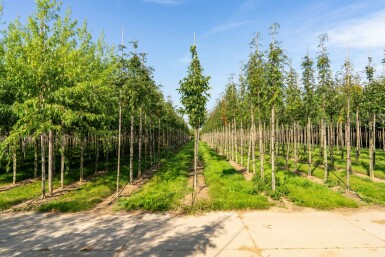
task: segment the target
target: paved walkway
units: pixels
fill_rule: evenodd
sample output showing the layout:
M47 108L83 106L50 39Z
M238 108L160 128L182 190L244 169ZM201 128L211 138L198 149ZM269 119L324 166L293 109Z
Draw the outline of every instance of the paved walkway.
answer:
M341 256L354 257L385 256L385 210L361 210L325 212L308 210L293 212L277 210L246 212L217 212L196 216L177 216L169 214L116 214L102 215L82 213L57 215L28 213L4 214L0 215L0 256L139 256L226 256L231 257L268 256L307 256Z

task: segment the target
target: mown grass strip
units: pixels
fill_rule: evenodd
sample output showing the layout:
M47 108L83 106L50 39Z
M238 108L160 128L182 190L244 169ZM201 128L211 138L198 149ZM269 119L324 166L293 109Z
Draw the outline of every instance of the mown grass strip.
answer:
M187 187L188 181L188 176L193 156L193 142L189 142L175 155L166 161L150 181L134 194L126 198L119 199L117 208L121 210L128 210L164 211L174 209L178 207L180 203L180 199L184 197L187 193L192 191Z
M201 143L199 147L200 153L205 165L204 168L204 173L211 198L210 202L205 206L214 210L229 210L252 209L267 209L269 205L267 198L259 194L255 189L253 182L245 180L242 174L235 170L226 160L226 159L218 155L214 150L210 149L206 143Z

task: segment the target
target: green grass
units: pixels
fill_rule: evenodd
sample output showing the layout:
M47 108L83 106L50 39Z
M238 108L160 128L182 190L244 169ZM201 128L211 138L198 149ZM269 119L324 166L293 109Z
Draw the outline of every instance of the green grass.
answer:
M0 193L0 210L4 210L9 208L24 201L31 200L41 195L41 181L37 181L28 184L17 187L1 192ZM64 180L65 184L69 184L79 180L79 174L76 170L68 173ZM53 187L57 189L60 185L60 180L59 175L61 174L56 174L53 181ZM86 177L93 174L93 170L86 167L84 169L84 177ZM48 188L48 180L46 180L46 191Z
M318 209L330 209L342 207L358 207L357 202L329 189L326 185L320 185L296 174L292 172L284 170L285 160L281 155L277 160L276 175L276 191L271 190L271 168L270 155L265 155L264 170L265 173L263 181L257 174L253 180L255 187L258 192L264 192L274 199L278 200L281 196L285 196L292 202L300 206ZM307 172L308 166L299 162L297 165L298 171ZM256 173L260 174L260 164L258 156L256 156ZM294 163L292 160L288 162L289 168L293 169ZM247 166L247 157L244 156L244 165ZM250 170L252 170L252 164L250 164ZM319 171L323 170L319 168L315 168ZM240 156L238 156L238 161L240 161Z
M14 205L18 204L27 200L30 200L37 197L42 194L41 193L41 182L35 182L23 186L14 188L6 191L0 192L0 211L3 210L10 208Z
M37 180L37 181L1 192L0 193L0 210L4 210L9 208L24 201L31 200L41 195L42 191L41 185L41 181ZM74 182L79 179L79 173L75 171L71 171L73 172L68 173L64 180L65 184L69 184ZM60 185L60 180L59 175L61 174L56 174L53 181L53 187L57 189ZM84 169L84 175L85 177L94 173L88 168L86 166ZM46 191L48 188L48 180L46 180Z
M245 180L242 174L235 170L226 160L226 159L220 156L213 150L209 148L207 144L201 143L199 147L200 153L205 165L204 168L204 173L211 198L210 202L206 204L207 208L210 208L214 210L228 210L251 209L267 209L269 205L267 198L259 194L254 187L253 182Z
M381 204L385 204L385 183L379 183L371 181L369 178L362 178L351 174L350 181L350 187L361 196L363 200L369 203ZM343 186L341 180L346 184L346 172L329 172L328 184L332 186L339 185ZM313 173L314 176L323 179L324 173L323 169L316 169Z
M339 193L331 190L326 186L317 184L295 174L287 171L283 171L278 173L277 174L277 178L283 181L279 187L283 187L282 191L284 191L286 197L291 201L300 206L309 207L317 209L330 209L342 207L351 207L355 208L359 205L353 200L345 197Z
M47 203L39 205L36 210L43 212L54 210L65 212L76 212L88 210L93 208L105 198L116 192L116 170L112 170L105 174L97 177L92 181L88 182L72 191L64 194L54 200ZM123 166L121 170L120 188L125 185L128 181L129 175L129 170L128 166ZM138 163L134 161L134 177L136 177ZM150 163L146 163L144 166L148 167Z
M92 208L102 201L102 199L112 194L116 188L116 171L112 171L107 174L103 176L98 177L93 181L85 184L77 188L73 191L66 193L62 195L56 199L47 203L42 204L36 208L37 210L43 212L54 210L65 212L74 212L87 210Z
M123 210L136 210L159 211L163 211L175 209L180 205L180 201L187 193L192 191L187 187L188 181L188 176L191 165L191 162L193 158L193 142L190 142L182 148L178 153L167 160L164 163L159 170L148 183L135 193L129 197L118 199L117 208Z
M110 168L110 172L106 174L102 174L92 181L85 183L74 191L67 192L51 202L49 202L36 207L40 211L49 211L54 209L59 211L68 212L73 212L85 210L92 208L105 197L113 193L116 189L116 171ZM28 200L31 200L41 195L41 181L38 181L10 189L6 191L0 192L0 210L8 209L15 205ZM65 173L64 185L68 185L79 180L79 168L73 168ZM94 174L94 160L86 158L84 165L84 179ZM120 185L123 186L128 180L129 171L127 166L122 166ZM60 185L60 173L58 172L54 176L53 186L57 189ZM99 171L105 168L105 162L99 162ZM109 162L110 167L116 166L116 159L114 159ZM151 166L148 159L146 163L142 162L143 168ZM134 176L136 176L137 170L137 162L134 162ZM162 158L170 153L168 152L162 152ZM77 165L71 164L71 167L78 167L78 163L74 163ZM72 157L76 159L76 152L75 152ZM24 174L21 170L18 174ZM31 173L28 171L24 173Z
M368 178L363 178L353 175L352 174L350 184L351 188L361 196L363 200L369 203L381 204L385 204L385 184L373 182ZM340 180L346 183L346 172L340 170L346 169L346 162L341 159L340 152L335 149L334 153L335 165L336 170L330 170L327 186L331 187L340 185L343 189L344 187L343 183ZM358 163L355 165L353 153L352 154L352 168L354 172L367 175L369 164L368 153L367 149L361 149L361 154ZM313 176L323 180L324 172L319 153L319 148L317 148L312 151L312 160L313 162L311 166ZM381 178L385 171L385 153L381 150L376 150L376 163L374 171L375 177ZM303 146L299 147L300 158L297 164L297 171L307 174L308 170L307 155L304 155ZM277 178L281 172L287 172L284 167L286 162L284 156L280 155L279 154L277 162L278 171L277 172ZM271 177L271 169L270 156L265 154L265 161L264 166L266 175ZM256 151L256 171L259 173L260 164L258 154ZM288 169L294 172L294 162L292 158L288 163ZM244 164L246 167L247 160L247 156L244 156ZM297 182L293 183L297 188L301 183ZM291 200L295 202L301 202L301 200L295 199ZM330 157L328 160L330 166ZM300 192L300 189L294 189ZM296 195L301 195L301 193L297 193ZM238 156L238 160L240 160L240 156ZM252 166L249 167L252 171ZM248 154L245 150L244 153ZM282 154L281 148L280 153Z

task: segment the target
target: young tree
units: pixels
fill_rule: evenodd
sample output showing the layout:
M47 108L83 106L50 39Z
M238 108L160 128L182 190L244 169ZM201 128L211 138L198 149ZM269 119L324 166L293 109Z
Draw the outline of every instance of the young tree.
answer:
M195 43L190 49L192 60L190 64L187 72L187 76L179 82L180 86L177 91L181 94L181 103L183 104L185 111L188 115L190 125L194 130L194 139L195 143L194 152L194 189L197 182L197 171L198 151L199 133L199 129L205 121L206 115L206 104L210 95L206 92L210 89L209 85L209 81L210 77L203 75L203 68L200 63L197 52Z
M279 24L275 23L270 27L271 31L272 41L269 46L267 57L266 70L266 85L267 93L264 100L270 108L271 112L271 128L270 126L271 134L271 147L271 155L272 177L272 189L275 190L276 189L275 180L275 132L276 116L276 109L279 104L281 104L283 97L283 91L284 83L283 68L285 56L284 56L283 51L279 46L279 44L276 38L279 28Z
M344 87L346 95L347 100L346 115L347 120L346 123L346 150L347 176L347 183L346 183L349 188L350 184L350 173L352 172L351 161L351 144L350 140L351 136L350 126L351 120L350 120L351 98L351 90L352 78L351 80L352 74L352 67L350 62L349 55L348 55L345 61L344 66L345 66Z
M255 39L252 40L251 45L254 51L250 53L249 61L246 66L246 79L248 94L248 98L250 102L251 114L251 131L252 139L250 143L252 144L251 150L253 159L253 172L255 173L255 157L254 142L255 135L254 111L256 107L258 117L259 145L260 171L260 175L263 179L264 175L264 157L263 140L262 119L262 115L265 106L263 105L264 93L266 90L265 63L263 59L263 54L259 51L260 44L259 39L261 34L257 33Z
M315 62L310 58L308 53L303 59L301 65L303 70L302 74L303 94L304 111L307 119L307 143L308 159L307 157L308 165L308 176L312 176L311 167L311 160L312 156L311 151L312 147L311 146L311 125L312 121L315 116L316 112L315 104L316 104L314 92L315 88L314 70L313 66Z
M323 156L324 172L324 182L326 183L328 179L328 169L327 156L326 123L325 119L326 115L326 106L327 102L326 95L332 85L332 77L330 67L330 62L329 58L325 44L328 39L328 34L322 34L318 37L319 39L319 44L318 46L320 50L317 57L318 79L318 92L320 93L322 101L321 127L322 137L321 135L322 141Z
M303 104L301 97L301 93L298 84L298 75L294 69L291 66L286 81L287 86L286 91L286 114L288 122L293 125L294 133L294 154L295 170L297 173L297 164L298 160L297 149L297 137L298 123L301 117Z

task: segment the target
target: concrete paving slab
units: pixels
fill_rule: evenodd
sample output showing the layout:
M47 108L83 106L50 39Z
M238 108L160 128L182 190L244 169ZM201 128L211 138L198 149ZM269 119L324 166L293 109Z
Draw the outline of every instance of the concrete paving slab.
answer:
M236 213L213 213L195 217L193 216L175 217L168 215L161 215L149 214L145 216L137 227L127 247L128 252L133 251L139 256L145 256L160 252L164 254L183 252L183 256L188 256L196 254L203 254L209 256L215 256L217 252L230 249L238 250L241 246L246 249L254 247L254 244Z
M355 225L361 229L375 236L384 241L385 241L385 216L383 211L375 211L369 210L366 212L353 212L341 213L341 216L347 221Z
M225 257L274 256L370 256L385 256L385 227L384 223L385 211L368 211L364 209L346 213L311 211L290 212L277 210L246 212L215 212L197 216L176 216L172 214L128 214L102 215L86 213L49 215L32 213L0 214L0 256L135 256L152 256L156 257L173 256L221 256Z
M261 253L263 257L321 257L378 257L385 256L385 249L383 248L380 249L376 248L362 248L360 249L287 249L269 250L265 250Z
M347 221L339 215L329 212L312 211L288 213L286 212L276 212L262 211L258 212L248 213L243 215L243 221L250 229L250 233L259 248L269 249L280 248L339 248L370 247L383 247L385 242Z
M18 257L16 256L23 257L75 257L73 256L80 257L86 256L99 257L113 257L117 255L118 254L114 251L73 251L65 250L61 251L59 250L56 250L52 251L11 251L5 252L3 256L12 257ZM1 254L0 252L0 256L2 256Z

